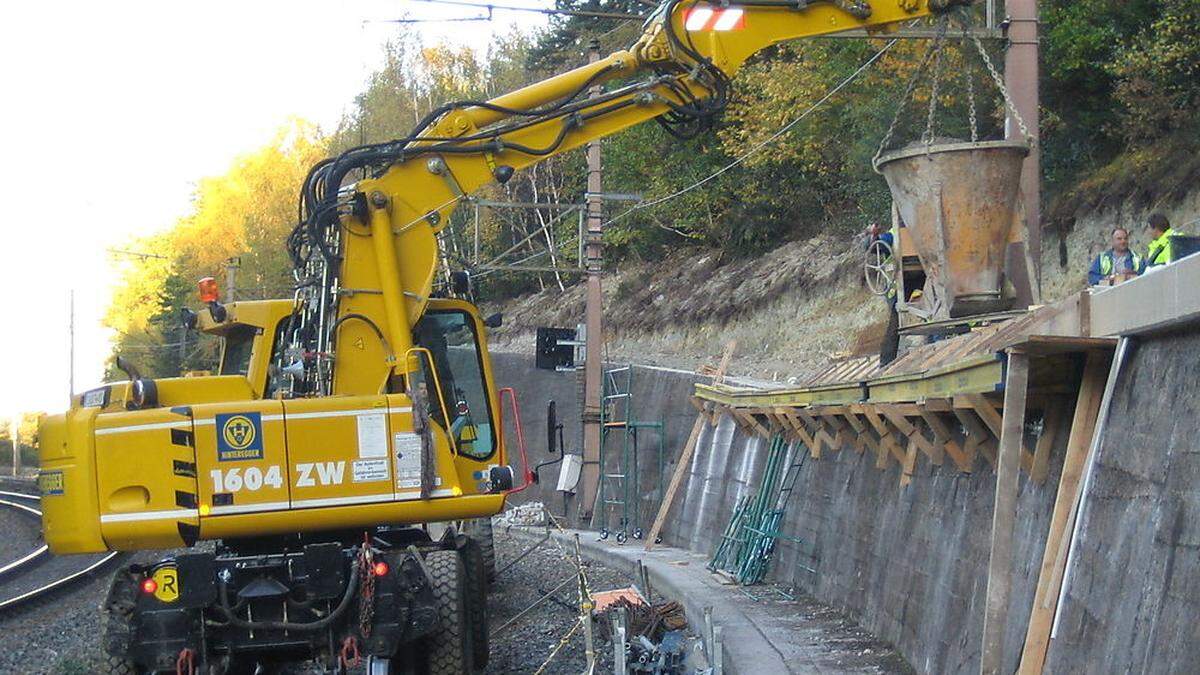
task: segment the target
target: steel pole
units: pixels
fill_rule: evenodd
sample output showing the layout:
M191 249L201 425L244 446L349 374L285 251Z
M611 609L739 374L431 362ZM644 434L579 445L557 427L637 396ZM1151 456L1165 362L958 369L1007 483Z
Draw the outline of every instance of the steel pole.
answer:
M1010 24L1008 30L1009 45L1005 55L1005 80L1015 105L1027 127L1034 143L1024 163L1021 184L1025 210L1026 244L1034 269L1031 283L1037 290L1041 284L1041 222L1039 88L1039 33L1037 0L1009 0L1005 4ZM1009 112L1006 128L1006 137L1011 139L1020 134L1019 125ZM1034 291L1034 297L1040 296L1040 292Z
M603 340L601 279L602 275L602 166L601 147L598 140L587 145L587 188L589 195L587 202L586 262L587 276L585 319L586 328L585 349L584 405L581 411L583 434L582 499L580 505L581 520L590 518L596 498L600 471L601 420L600 409L601 403ZM599 43L593 40L589 48L589 61L593 63L600 60ZM598 96L602 90L598 87L592 90L592 96Z

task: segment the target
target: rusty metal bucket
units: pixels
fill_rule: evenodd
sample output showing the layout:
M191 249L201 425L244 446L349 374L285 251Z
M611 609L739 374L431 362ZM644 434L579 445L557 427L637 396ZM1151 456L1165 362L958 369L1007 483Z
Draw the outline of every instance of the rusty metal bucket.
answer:
M952 318L1008 309L1011 302L1003 293L1005 254L1018 202L1022 162L1030 150L1024 142L1011 141L970 142L912 146L882 156L876 163L877 170L884 175L903 222L908 228L928 278L943 297Z

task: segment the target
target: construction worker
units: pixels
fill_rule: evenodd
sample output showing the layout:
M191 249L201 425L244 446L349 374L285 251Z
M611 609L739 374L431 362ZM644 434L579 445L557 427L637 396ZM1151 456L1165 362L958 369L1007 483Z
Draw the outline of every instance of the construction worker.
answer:
M889 308L888 324L885 330L885 335L881 345L880 360L880 366L885 366L895 359L898 353L899 339L899 320L897 308L897 290L894 283L888 291L886 298ZM883 228L877 221L869 226L867 232L867 247L878 240L885 242L894 257L898 232L894 226L891 231Z
M1147 230L1151 238L1146 259L1146 267L1151 268L1165 265L1172 261L1173 254L1172 245L1172 238L1176 233L1172 230L1169 221L1163 213L1153 213L1148 220Z
M1101 253L1094 259L1088 274L1089 285L1096 286L1106 281L1110 283L1118 283L1139 275L1145 271L1145 261L1137 254L1130 249L1128 245L1129 234L1126 228L1119 226L1111 230L1111 248Z

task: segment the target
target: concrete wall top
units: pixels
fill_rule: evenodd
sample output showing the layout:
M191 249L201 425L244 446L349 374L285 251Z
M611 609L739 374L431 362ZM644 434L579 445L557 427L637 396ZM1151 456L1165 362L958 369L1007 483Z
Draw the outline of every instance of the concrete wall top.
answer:
M1092 289L1091 310L1091 330L1093 336L1127 336L1156 332L1200 321L1200 253L1163 267L1154 269L1141 277L1113 287Z

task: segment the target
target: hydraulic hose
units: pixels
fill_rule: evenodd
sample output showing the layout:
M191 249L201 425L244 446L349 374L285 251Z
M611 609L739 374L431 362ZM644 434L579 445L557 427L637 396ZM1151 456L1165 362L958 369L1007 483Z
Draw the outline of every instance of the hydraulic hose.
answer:
M229 603L227 582L219 581L219 599L220 603L219 608L229 623L236 627L253 630L280 630L304 632L317 632L325 629L344 614L349 607L359 584L359 563L357 556L351 567L349 580L344 594L336 607L324 618L308 623L301 623L274 621L246 621L236 616Z

